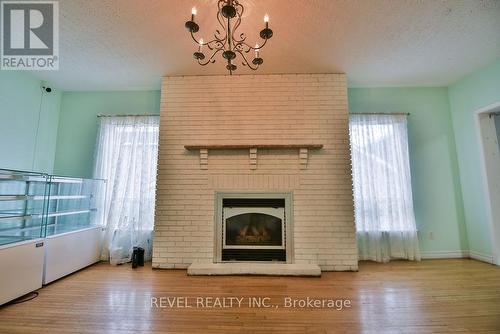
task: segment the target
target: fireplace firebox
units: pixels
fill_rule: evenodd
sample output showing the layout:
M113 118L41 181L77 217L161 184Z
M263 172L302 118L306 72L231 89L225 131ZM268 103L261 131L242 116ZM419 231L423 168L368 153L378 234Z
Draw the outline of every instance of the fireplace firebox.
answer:
M284 208L252 208L246 207L238 208L224 208L223 215L223 249L249 249L254 248L263 249L267 248L280 249L285 249L284 239L285 225Z
M287 261L287 238L289 225L287 221L289 211L287 200L283 197L253 197L247 194L247 196L237 197L221 198L220 205L220 214L216 222L219 226L218 231L220 237L216 241L219 245L221 261Z

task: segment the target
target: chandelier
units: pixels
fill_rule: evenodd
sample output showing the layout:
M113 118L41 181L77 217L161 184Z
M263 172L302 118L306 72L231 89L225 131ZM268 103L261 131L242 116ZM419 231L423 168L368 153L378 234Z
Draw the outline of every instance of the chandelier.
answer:
M273 35L273 31L269 27L269 19L268 15L264 15L265 28L260 31L260 36L263 40L262 44L257 44L253 47L246 42L246 36L244 32L237 35L237 30L241 23L241 19L245 8L240 4L238 0L219 0L218 5L217 18L220 28L215 30L214 38L207 42L202 39L197 40L194 35L199 30L199 26L195 21L195 17L197 13L196 7L192 9L191 20L186 22L185 25L195 43L198 45L198 50L193 53L193 57L197 60L198 64L204 66L210 63L216 63L216 55L221 54L227 64L226 67L230 75L237 69L236 63L238 54L241 58L241 64L253 70L257 70L259 66L264 62L260 55L260 51ZM203 52L204 47L208 48L208 58ZM253 59L249 60L249 53L253 50Z

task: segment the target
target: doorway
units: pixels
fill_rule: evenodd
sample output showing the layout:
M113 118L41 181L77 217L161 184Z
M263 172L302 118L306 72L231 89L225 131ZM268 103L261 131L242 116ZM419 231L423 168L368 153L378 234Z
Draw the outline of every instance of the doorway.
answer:
M484 187L486 191L486 204L488 212L487 214L491 225L493 262L500 266L500 142L500 102L477 111L476 112L476 123L478 130L483 177Z

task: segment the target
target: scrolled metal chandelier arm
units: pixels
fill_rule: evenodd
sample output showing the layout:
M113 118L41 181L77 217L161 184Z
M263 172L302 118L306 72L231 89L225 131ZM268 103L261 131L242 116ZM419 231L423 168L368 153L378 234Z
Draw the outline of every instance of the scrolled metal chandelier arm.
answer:
M224 49L216 49L208 59L207 61L203 62L202 59L196 59L198 60L198 64L202 66L205 66L210 63L215 63L215 58L214 60L215 55L223 50Z
M198 51L193 53L194 57L201 66L216 62L215 56L221 52L223 57L227 63L226 67L230 75L238 68L234 63L238 54L242 59L241 64L253 70L257 70L264 60L260 56L260 51L266 45L268 40L273 36L273 32L269 27L267 14L264 18L265 24L265 28L260 31L260 37L264 40L259 47L258 43L254 48L246 42L247 37L245 33L241 33L237 36L237 31L241 24L244 7L240 4L238 0L219 0L217 4L218 8L216 18L221 28L215 30L214 38L207 42L195 37L195 33L199 31L199 27L195 20L197 12L193 7L191 20L186 22L185 26L190 33L192 39L198 46ZM204 45L213 52L207 60L203 50ZM251 51L254 51L254 57L249 61L246 55Z
M206 46L211 50L222 48L224 48L225 44L227 40L225 39L221 39L215 38L207 42L200 43L200 40L196 40L193 33L191 31L191 36L194 42L199 45Z
M222 20L220 9L222 8L221 4L225 0L219 0L219 10L217 13L217 19L220 26L225 33L225 36L219 36L222 34L218 28L213 35L215 38L207 42L199 42L203 39L197 39L193 34L199 30L194 31L192 30L189 31L193 41L197 44L203 46L207 46L211 50L223 49L227 42L227 31L225 30L225 26ZM189 21L185 24L187 25Z
M236 1L234 5L236 9L236 20L232 30L232 34L231 37L234 43L235 42L239 42L243 41L247 38L246 37L245 33L241 33L240 36L241 40L235 39L234 35L236 31L239 27L241 23L241 18L244 12L244 7Z
M245 56L240 50L236 50L236 52L240 54L244 61L242 63L243 66L247 66L251 69L253 70L257 70L260 64L255 64L255 67L254 67L250 64Z
M263 43L259 45L259 47L258 48L250 46L246 42L242 41L236 43L235 46L236 47L242 46L240 47L245 48L247 49L242 50L246 53L250 52L251 50L258 51L263 48L266 44L268 40L269 39L264 39Z

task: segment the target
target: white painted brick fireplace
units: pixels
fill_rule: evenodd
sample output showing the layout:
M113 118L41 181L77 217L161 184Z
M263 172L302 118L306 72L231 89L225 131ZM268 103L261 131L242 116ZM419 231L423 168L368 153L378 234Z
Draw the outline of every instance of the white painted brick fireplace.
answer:
M153 268L186 268L192 263L212 263L217 260L214 234L216 230L216 193L290 193L293 199L293 255L288 262L299 264L318 264L323 271L357 270L357 251L354 225L351 170L349 144L346 78L344 74L292 74L286 75L189 76L163 78L161 100L160 143L158 169L157 196L153 251Z

